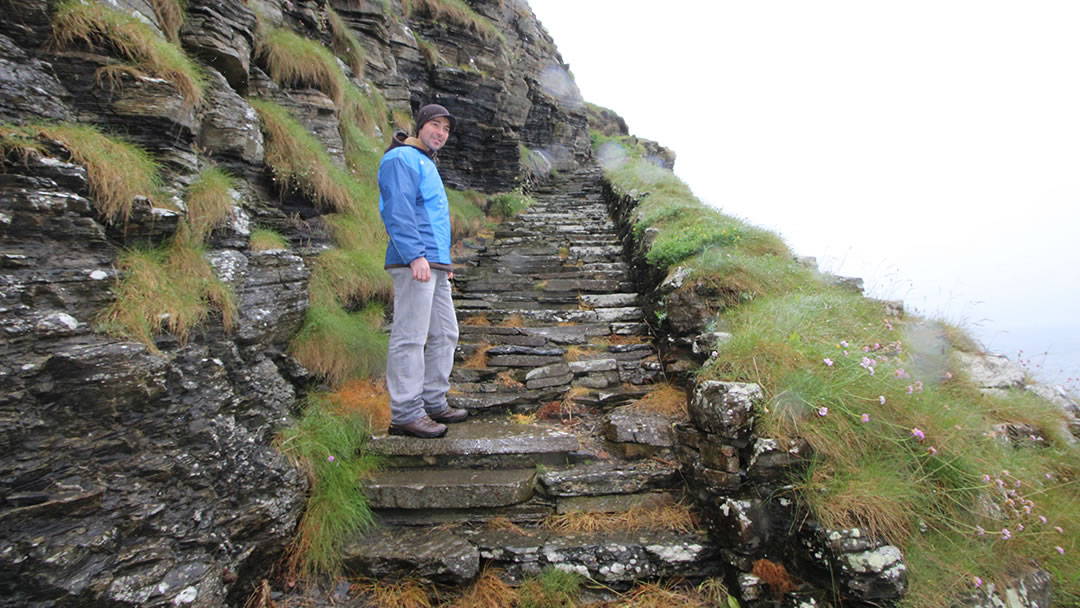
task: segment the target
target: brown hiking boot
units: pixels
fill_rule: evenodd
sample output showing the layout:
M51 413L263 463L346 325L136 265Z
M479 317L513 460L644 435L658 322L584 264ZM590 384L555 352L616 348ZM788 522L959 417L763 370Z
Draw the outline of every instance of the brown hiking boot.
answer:
M437 423L429 417L425 415L412 422L401 425L391 425L389 429L389 434L394 435L402 435L423 438L434 438L444 436L448 429L444 424Z
M466 409L453 408L448 406L446 409L436 413L429 414L430 418L436 422L447 424L460 422L465 420L469 415Z

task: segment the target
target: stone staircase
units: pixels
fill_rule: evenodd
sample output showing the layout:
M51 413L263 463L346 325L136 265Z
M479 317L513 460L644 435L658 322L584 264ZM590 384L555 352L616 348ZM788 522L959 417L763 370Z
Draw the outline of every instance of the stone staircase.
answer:
M649 526L595 533L562 533L550 526L553 516L576 513L613 513L660 508L682 500L682 480L672 452L672 419L628 407L647 393L662 373L618 238L603 201L601 170L594 168L563 176L532 193L537 203L468 252L454 282L460 337L449 402L470 411L470 420L451 426L445 438L427 439L382 435L372 439L368 448L384 457L386 468L366 483L365 491L381 525L349 546L345 564L353 574L382 578L417 577L448 584L466 584L486 565L501 568L512 581L553 566L574 570L608 585L623 586L640 579L708 576L716 573L715 549L703 532L691 526L675 530Z

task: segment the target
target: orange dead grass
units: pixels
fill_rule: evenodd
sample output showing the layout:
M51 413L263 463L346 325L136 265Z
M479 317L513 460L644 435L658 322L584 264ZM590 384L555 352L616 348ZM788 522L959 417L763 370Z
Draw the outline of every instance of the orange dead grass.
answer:
M638 411L658 414L685 419L689 417L687 406L687 396L683 390L666 382L650 392L640 399L632 403L630 407Z
M500 570L494 569L485 569L465 594L449 604L446 608L511 608L519 604L516 591L500 577Z
M497 325L501 327L506 327L519 328L524 326L524 321L523 317L519 314L515 313L504 319Z
M483 316L473 315L475 316L470 316L464 319L460 322L460 325L471 326L491 326L492 324L490 320Z
M466 358L460 367L467 369L483 369L487 367L487 352L492 346L488 344L479 344L473 354Z
M782 564L772 562L766 559L760 559L753 563L752 574L760 579L764 584L768 586L772 595L778 599L785 593L796 590L798 586Z
M665 504L636 506L622 513L573 512L548 516L544 519L542 525L546 528L560 534L589 533L599 533L615 531L666 530L682 533L690 532L698 527L699 522L697 514L689 507L681 503L673 503Z
M388 429L390 422L390 411L389 396L386 390L384 379L362 379L352 380L346 383L337 391L328 395L328 400L337 413L342 413L360 411L368 420L372 430L376 432L382 432Z
M372 606L376 608L433 608L431 597L435 592L435 588L415 580L407 580L395 583L385 583L373 580L365 580L353 584L350 589L354 593L367 596Z

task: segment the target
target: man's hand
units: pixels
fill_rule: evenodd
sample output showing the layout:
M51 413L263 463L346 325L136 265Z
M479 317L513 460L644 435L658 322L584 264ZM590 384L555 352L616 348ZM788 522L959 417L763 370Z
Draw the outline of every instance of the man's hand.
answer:
M431 276L430 267L428 262L425 257L420 257L413 260L409 265L411 269L413 279L422 282L427 282Z

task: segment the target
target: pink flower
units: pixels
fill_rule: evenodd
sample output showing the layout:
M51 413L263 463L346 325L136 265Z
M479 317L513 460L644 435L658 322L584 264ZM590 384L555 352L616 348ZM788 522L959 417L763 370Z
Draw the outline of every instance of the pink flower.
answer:
M1031 507L1028 505L1024 505L1023 508L1024 513L1026 514L1030 514L1031 512Z
M985 535L985 529L980 526L976 526L976 532L978 536L982 536Z
M1055 549L1059 554L1064 555L1065 551L1063 547L1059 546L1055 546Z
M849 347L849 343L846 340L842 340L839 344L845 348Z
M909 396L910 395L914 392L914 387L910 385L909 384L906 388L906 392Z
M1021 523L1019 524L1018 525L1018 531L1023 531L1025 528L1023 524Z
M925 440L925 433L921 430L916 427L911 430L911 435L921 441Z
M1054 529L1059 533L1064 534L1064 530L1059 526L1055 526Z
M923 391L923 383L920 381L916 381L915 386L915 390L921 392Z
M974 585L977 589L983 585L983 580L979 577L974 575L973 580Z
M951 372L946 372L945 375L945 379L952 379L953 375L952 376Z
M832 359L828 358L824 358L823 361L825 365L830 367L833 366L834 362Z
M828 413L828 408L823 406L819 408L817 412L819 416L825 417Z
M1047 523L1047 519L1045 516L1041 515L1038 516L1039 519L1042 524L1046 524Z
M1006 528L1001 529L1001 533L1003 540L1007 540L1011 538L1011 532Z
M932 456L936 456L937 452L936 448L934 446L930 446L927 450L930 455Z
M988 474L984 474L982 478L982 481L987 482L987 483L991 481L991 478Z
M861 422L866 423L870 422L870 418L869 414L865 413L861 415Z
M879 395L879 402L882 406L883 405L886 403L886 399L883 395Z
M329 455L327 459L328 462L333 462L335 461L335 457L333 455Z

